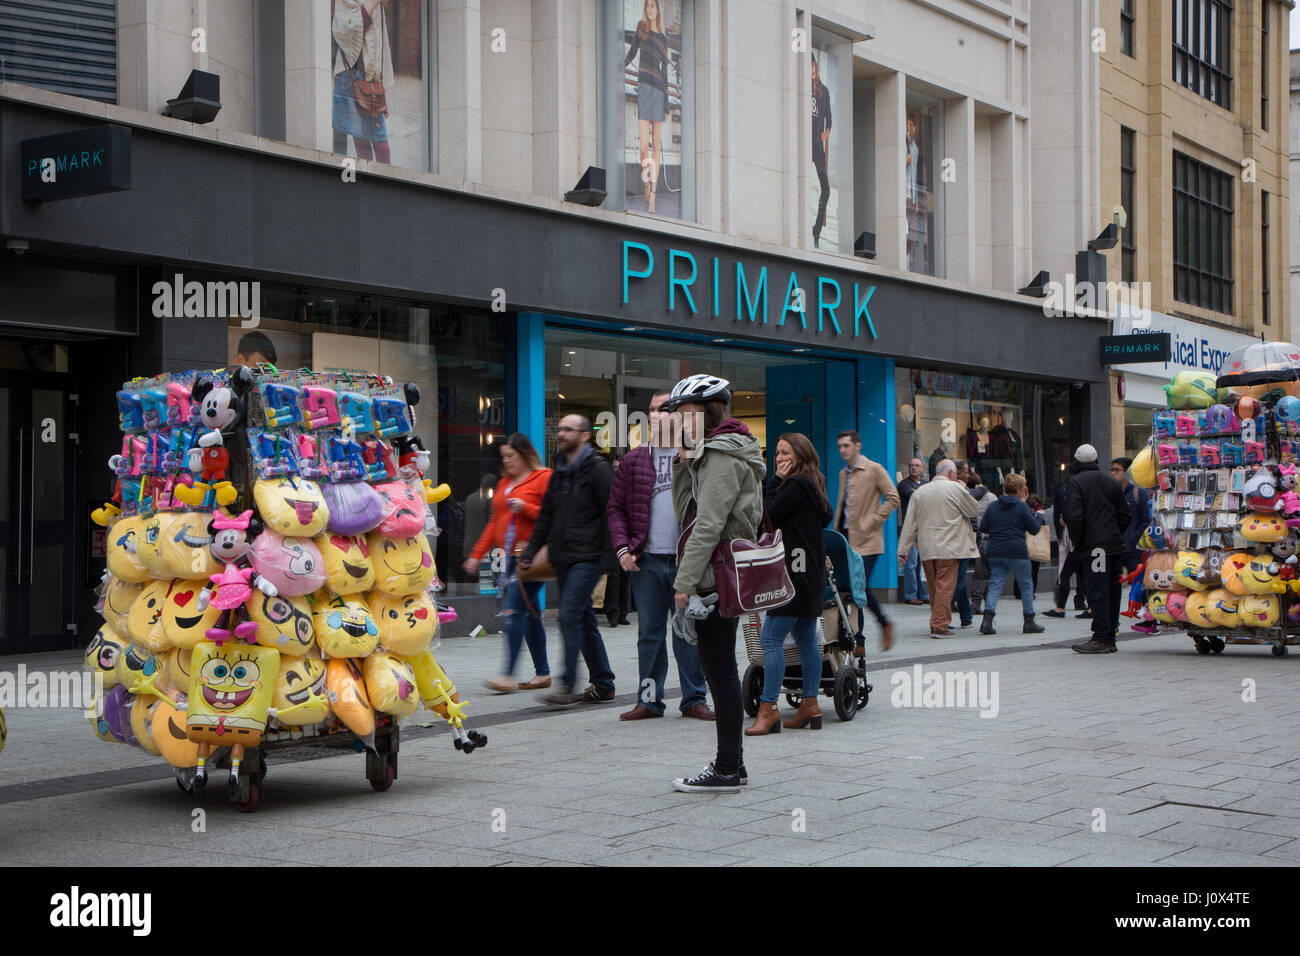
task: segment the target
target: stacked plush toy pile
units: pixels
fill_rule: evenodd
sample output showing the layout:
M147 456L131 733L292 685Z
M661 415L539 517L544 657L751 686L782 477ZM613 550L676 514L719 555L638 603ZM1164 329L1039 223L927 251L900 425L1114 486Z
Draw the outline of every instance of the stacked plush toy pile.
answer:
M427 535L438 531L429 507L449 492L422 478L429 456L412 430L419 389L394 387L390 380L236 366L213 372L174 374L128 383L118 394L123 451L109 461L117 476L114 500L95 512L95 520L108 526L108 562L99 607L105 622L86 653L86 666L103 672L106 691L95 716L96 734L159 754L199 787L206 781L207 759L214 746L232 747L231 786L236 785L243 748L269 741L351 732L370 746L376 731L414 713L421 700L450 723L457 749L471 750L482 738L462 728L465 705L432 654L440 619L455 618L435 602L436 572Z
M1147 621L1176 625L1192 637L1200 653L1222 652L1226 643L1272 644L1275 655L1286 654L1286 645L1300 640L1300 585L1296 553L1300 545L1300 498L1296 493L1300 438L1300 399L1293 395L1295 380L1283 387L1239 384L1229 375L1180 372L1165 389L1170 407L1154 411L1152 444L1133 462L1132 475L1138 484L1153 488L1153 515L1139 545L1147 551L1130 599L1129 616L1143 615Z

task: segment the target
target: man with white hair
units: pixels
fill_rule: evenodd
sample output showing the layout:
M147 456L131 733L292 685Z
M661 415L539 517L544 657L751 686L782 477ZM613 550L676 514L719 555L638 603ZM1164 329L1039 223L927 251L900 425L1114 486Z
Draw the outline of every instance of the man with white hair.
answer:
M911 496L906 517L898 542L899 561L903 564L912 545L917 545L931 590L930 636L936 639L955 635L951 627L951 605L956 585L958 566L962 560L978 557L975 534L971 520L978 514L978 504L957 476L956 466L951 459L943 459L936 467L935 480L916 489Z

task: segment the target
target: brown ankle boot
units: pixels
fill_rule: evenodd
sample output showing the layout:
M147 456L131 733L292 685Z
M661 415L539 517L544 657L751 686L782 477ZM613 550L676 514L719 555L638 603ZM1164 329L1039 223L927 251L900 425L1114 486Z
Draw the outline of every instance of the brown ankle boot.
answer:
M816 696L802 699L796 714L792 718L783 722L783 726L790 729L799 729L806 726L813 730L820 730L822 726L822 713Z
M776 703L761 702L759 706L758 713L753 724L743 732L748 736L755 736L779 733L781 729L779 712Z

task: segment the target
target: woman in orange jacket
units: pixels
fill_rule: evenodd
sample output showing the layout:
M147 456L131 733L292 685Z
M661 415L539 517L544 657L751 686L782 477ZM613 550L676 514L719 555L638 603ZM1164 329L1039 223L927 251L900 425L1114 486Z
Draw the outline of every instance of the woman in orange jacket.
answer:
M504 596L502 613L507 640L506 664L503 675L485 682L487 689L507 694L516 689L530 690L551 687L551 681L546 648L546 634L540 617L539 596L542 583L521 583L516 574L514 551L517 543L528 542L551 476L551 470L543 467L537 451L525 435L515 432L500 447L503 475L493 497L491 518L463 567L466 575L477 576L480 560L492 549L500 549L504 558L500 589ZM529 681L516 683L513 674L521 646L526 642L533 662L536 675Z

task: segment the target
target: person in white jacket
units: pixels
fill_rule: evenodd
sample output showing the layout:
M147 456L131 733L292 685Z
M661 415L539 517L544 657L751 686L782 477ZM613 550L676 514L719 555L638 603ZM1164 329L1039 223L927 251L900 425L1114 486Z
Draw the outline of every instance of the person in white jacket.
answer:
M935 480L917 489L912 495L897 547L900 562L905 562L907 553L914 544L918 547L927 579L931 585L931 638L955 636L951 625L951 606L960 561L978 557L973 519L978 516L978 504L962 481L957 480L955 462L945 458L937 464Z

